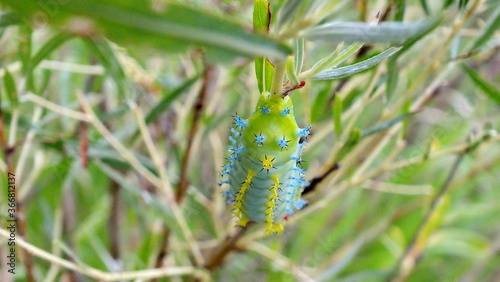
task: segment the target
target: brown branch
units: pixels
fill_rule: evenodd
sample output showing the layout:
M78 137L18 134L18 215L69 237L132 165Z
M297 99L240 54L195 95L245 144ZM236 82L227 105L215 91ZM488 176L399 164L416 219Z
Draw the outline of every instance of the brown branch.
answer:
M202 86L198 96L197 101L192 110L194 112L193 119L188 136L186 148L181 164L180 180L177 186L176 195L176 200L178 203L182 202L186 192L188 186L187 171L188 173L189 160L191 153L195 135L198 129L199 123L200 118L204 108L207 94L212 87L216 81L216 73L214 65L206 65L204 70Z
M205 107L206 99L216 82L217 78L217 74L215 66L211 65L206 65L204 71L202 85L195 104L192 109L193 115L193 120L188 135L185 152L181 162L180 177L176 190L175 199L177 203L181 203L185 196L189 183L187 175L189 166L189 161L195 136L198 130L199 124L204 107ZM171 233L168 226L164 225L163 228L160 249L156 259L155 266L158 268L163 266L163 259L167 256L168 252L169 238Z
M340 164L336 163L332 165L324 172L324 173L316 177L315 177L311 180L309 185L305 187L302 193L302 195L304 195L313 191L317 186L320 182L321 182L332 173L340 168Z
M118 260L120 256L120 235L119 237L120 231L120 226L119 222L120 218L120 187L118 183L112 180L111 179L110 187L111 205L109 218L108 229L110 248L110 253L114 260Z
M13 163L13 159L16 148L16 146L10 147L6 140L4 119L3 118L3 112L0 106L0 144L1 144L4 157L7 168L7 172L15 175L15 169ZM26 231L26 220L23 211L23 204L19 198L19 194L16 189L15 197L16 209L16 224L18 233L20 237L27 241L28 241L28 237ZM33 260L31 254L25 250L21 250L20 255L21 259L26 267L26 275L27 281L32 282L36 281L34 277L33 264ZM16 187L17 189L17 182Z
M237 249L237 241L243 236L245 232L254 222L249 222L245 228L239 227L236 233L232 235L228 235L221 243L214 253L210 257L204 267L211 272L212 272L224 263L225 259L229 254L232 251Z

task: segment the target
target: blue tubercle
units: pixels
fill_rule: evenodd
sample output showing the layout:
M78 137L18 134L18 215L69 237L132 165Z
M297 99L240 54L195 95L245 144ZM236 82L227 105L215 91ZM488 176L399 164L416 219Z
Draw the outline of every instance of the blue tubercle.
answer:
M288 108L287 108L283 110L282 109L281 114L283 116L285 116L291 113L291 110Z
M229 180L225 180L223 181L219 181L218 185L221 186L224 184L229 184ZM224 191L223 192L224 194Z
M309 131L311 127L309 126L306 127L299 130L299 136L303 137L307 137L310 133Z
M238 131L233 128L230 129L230 130L232 134L234 134L235 137L239 136L240 134Z
M297 200L294 204L294 207L297 209L302 209L307 203L308 202L302 199Z
M234 117L234 123L238 128L242 128L247 126L247 121L243 119L236 114Z
M286 140L284 136L283 138L278 139L278 145L282 148L286 148L288 147L288 143L292 140Z
M229 150L231 153L238 154L246 150L245 149L243 146L235 148L234 148L231 146L229 146Z
M262 107L261 108L261 112L264 114L269 114L270 113L270 109L264 106Z
M265 139L266 138L262 135L262 131L259 135L255 135L255 133L254 136L255 136L254 143L257 143L258 146L262 146Z

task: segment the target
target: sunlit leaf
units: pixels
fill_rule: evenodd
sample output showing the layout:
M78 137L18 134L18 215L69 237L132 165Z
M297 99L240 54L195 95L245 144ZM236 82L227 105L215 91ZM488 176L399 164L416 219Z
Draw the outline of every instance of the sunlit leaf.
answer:
M388 120L372 127L362 131L361 135L363 137L380 132L387 129L413 115L415 113L406 113L401 115L394 118Z
M256 0L254 5L253 18L253 26L255 31L260 34L267 34L269 31L269 27L271 19L270 3L268 1L260 0ZM266 57L255 58L255 71L259 89L260 92L269 91L272 81L274 71L274 67L269 61Z
M48 18L51 23L64 26L69 32L86 36L92 36L101 33L119 43L132 43L136 45L141 44L162 49L180 51L192 44L206 47L212 50L217 49L226 50L230 52L216 52L216 57L228 57L235 54L251 57L265 56L273 58L283 58L291 52L288 47L263 36L251 32L240 25L229 19L216 16L206 11L199 10L179 4L168 4L159 11L153 11L150 5L114 0L99 1L95 0L82 0L80 1L66 1L58 2L57 11L50 11ZM32 16L37 13L49 13L41 7L38 1L30 0L16 2L1 0L24 16Z
M400 43L410 38L416 37L425 32L429 27L434 25L437 19L411 23L391 22L385 22L375 25L370 23L358 22L332 22L311 28L300 33L305 39L315 41L319 40L338 43L342 42L389 43Z
M493 85L488 82L479 75L475 70L468 66L464 64L462 67L467 74L471 79L476 86L484 93L495 102L500 103L500 90Z
M352 65L336 68L325 70L320 72L316 75L311 78L317 80L322 80L337 79L354 75L355 74L366 70L370 68L375 66L387 58L391 56L400 50L400 48L393 47L379 54L368 59Z

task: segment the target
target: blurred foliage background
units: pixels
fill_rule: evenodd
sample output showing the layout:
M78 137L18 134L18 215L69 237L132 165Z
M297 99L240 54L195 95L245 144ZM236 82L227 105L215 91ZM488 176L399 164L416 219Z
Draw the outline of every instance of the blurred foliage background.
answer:
M0 257L8 256L7 240L7 172L15 173L18 226L16 275L7 272L8 266L0 264L0 281L237 281L498 281L500 277L500 136L500 65L499 46L500 8L496 0L399 1L395 0L317 1L271 1L272 19L269 34L264 30L252 31L254 1L147 1L2 0L0 8L0 133L1 151ZM307 75L305 87L290 93L299 125L313 127L304 158L309 184L303 196L310 204L287 221L285 233L265 236L264 227L256 224L244 229L236 228L218 187L219 174L227 152L227 135L235 112L244 117L251 115L259 95L259 84L272 78L261 74L256 80L254 59L266 57L276 65L292 54L296 73L287 71L288 81L341 48L336 41L355 42L364 31L363 39L369 43L355 50L343 65L352 65L373 57L392 46L403 48L376 67L346 78L339 75L327 80ZM329 34L311 35L316 25L376 21L378 13L381 28L351 25L326 29ZM427 24L402 27L399 22L421 22L428 18Z

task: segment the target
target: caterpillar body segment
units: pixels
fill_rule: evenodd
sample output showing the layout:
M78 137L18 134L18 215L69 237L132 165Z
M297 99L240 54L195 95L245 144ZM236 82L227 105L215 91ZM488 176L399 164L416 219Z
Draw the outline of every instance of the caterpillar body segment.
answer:
M266 224L268 233L283 232L282 222L296 211L304 206L305 201L300 199L301 192L307 183L304 179L304 171L300 166L302 152L306 143L300 141L301 137L306 137L309 133L309 127L299 128L294 118L292 100L287 96L283 98L271 96L268 92L262 93L252 116L245 120L235 114L234 119L234 126L231 130L228 161L221 173L222 179L219 185L228 185L229 189L222 191L227 203L234 203L234 215L240 219L238 225L245 226L248 221L253 221Z

